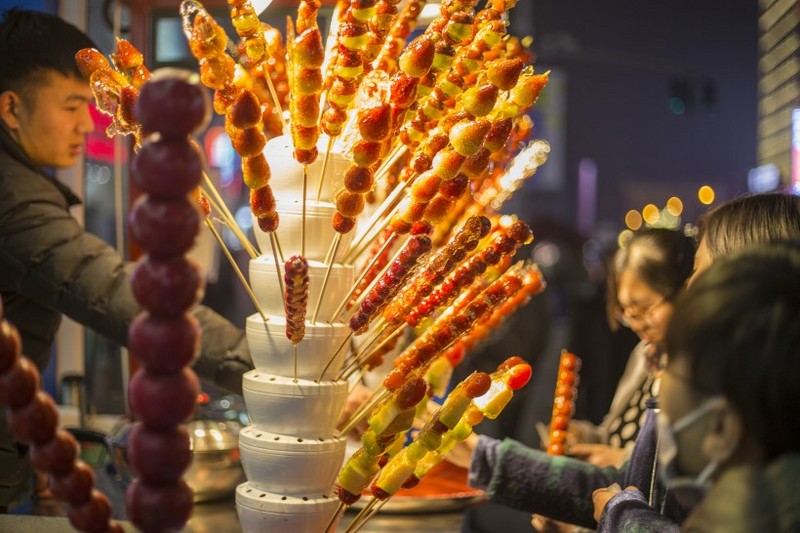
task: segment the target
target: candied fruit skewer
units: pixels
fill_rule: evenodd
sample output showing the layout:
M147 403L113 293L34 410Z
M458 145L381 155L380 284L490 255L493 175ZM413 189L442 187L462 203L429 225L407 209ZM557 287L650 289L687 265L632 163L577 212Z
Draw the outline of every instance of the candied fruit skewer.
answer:
M3 305L0 299L0 406L5 405L7 418L14 438L29 445L31 462L35 470L48 476L50 489L55 497L69 505L68 518L71 525L81 532L105 531L122 533L122 525L112 520L111 507L106 497L94 488L95 480L92 469L78 458L78 444L73 436L64 429L58 429L58 411L52 399L41 389L39 372L34 364L22 354L21 340L17 329L4 318Z
M549 431L550 441L546 452L550 455L563 455L565 451L566 437L569 423L574 413L577 399L579 378L578 374L581 366L581 359L564 349L561 353L553 405L552 416Z
M399 389L380 404L368 421L369 428L362 437L362 445L344 465L337 478L337 495L342 502L349 506L359 499L362 492L381 468L380 463L381 458L389 446L404 435L413 423L417 405L426 394L427 386L423 378L417 377L409 380Z
M523 286L520 292L496 310L492 314L487 320L478 323L469 334L448 350L447 357L462 357L479 342L484 339L518 309L527 304L534 295L542 291L545 286L544 280L538 268L532 266L527 268Z
M444 281L418 304L405 318L406 323L414 328L424 319L428 317L438 308L442 308L450 304L462 289L472 284L489 266L498 264L503 256L512 256L519 247L530 242L533 237L529 227L523 221L518 221L507 228L502 228L489 245L478 252L446 277Z
M445 246L441 248L415 276L397 295L383 311L383 317L389 325L401 324L408 313L414 307L437 286L441 283L448 274L479 244L480 240L487 236L491 228L491 223L486 217L477 216L469 218L459 232Z
M294 372L294 381L297 382L297 346L304 336L309 286L308 261L300 255L295 255L288 259L284 267L284 278L285 286L284 305L286 313L286 335L293 344Z
M462 336L466 334L481 317L488 315L494 309L516 293L522 285L519 269L514 268L505 273L474 299L460 312L446 317L441 317L406 349L395 361L395 367L383 382L383 386L390 391L396 390L409 376L417 372L424 372L436 356L444 352Z
M395 19L390 30L378 55L373 62L373 67L378 70L382 70L391 76L396 72L398 61L408 38L416 27L418 18L427 0L407 0L403 5Z
M394 21L398 15L398 10L397 6L401 0L378 0L375 5L374 12L369 20L368 26L369 30L368 34L369 36L363 51L364 58L369 68L373 69L373 63L382 49L387 36L394 25Z
M272 195L269 184L271 174L269 165L262 152L266 142L263 128L261 104L252 89L237 86L234 79L235 62L226 52L228 39L225 32L207 12L197 2L184 0L181 7L184 29L190 44L190 49L199 62L201 79L204 85L214 90L214 110L225 117L225 129L231 139L233 147L242 158L241 165L243 178L250 191L251 208L260 228L271 234L277 227L279 221L277 211L263 209L268 205L261 200ZM242 37L246 55L252 60L254 68L264 63L266 55L266 44L260 22L248 0L231 6L231 19L238 34ZM276 99L273 105L281 105ZM219 196L217 202L224 204ZM272 83L267 75L267 83Z
M141 364L131 380L128 393L132 413L139 421L132 431L128 450L137 479L128 487L126 500L130 519L140 529L147 531L181 529L192 513L192 490L182 478L191 458L191 447L184 423L193 414L200 384L190 366L200 334L194 325L184 349L175 349L173 342L165 345L162 336L152 334L155 324L174 324L176 320L191 323L190 309L197 303L204 281L196 265L185 257L200 229L200 216L189 195L202 181L201 155L188 138L207 122L210 111L210 101L197 76L187 71L163 70L158 72L143 86L135 108L144 132L153 133L135 156L136 178L145 195L138 200L130 216L131 235L147 254L137 265L131 279L133 293L143 310L131 325L129 335L131 356ZM149 172L165 160L157 147L163 147L174 159L186 152L187 163L172 173L168 187ZM176 232L174 220L183 219L181 232ZM166 209L174 211L171 216L159 215ZM174 460L175 468L164 468ZM169 275L162 274L169 267Z

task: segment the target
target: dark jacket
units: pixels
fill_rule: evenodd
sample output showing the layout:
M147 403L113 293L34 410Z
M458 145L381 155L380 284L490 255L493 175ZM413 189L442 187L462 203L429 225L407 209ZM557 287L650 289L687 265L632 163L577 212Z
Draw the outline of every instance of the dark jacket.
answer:
M662 513L651 509L641 521L634 517L635 529L626 529L626 521L616 522L613 518L605 517L600 531L618 532L623 531L652 532L678 531L678 525L686 515L686 510L680 508L654 477L657 434L654 411L650 409L638 437L630 459L619 469L612 467L601 468L571 457L551 456L539 450L532 449L510 439L502 441L481 436L474 452L469 477L470 484L475 487L485 489L491 501L516 509L546 516L553 519L594 529L598 526L593 517L592 491L617 483L622 487L635 486L640 488L645 498L649 498L652 485L654 490L653 501Z
M125 263L112 247L85 230L69 213L69 208L81 202L71 190L36 167L0 124L0 290L5 310L5 318L18 328L23 342L23 352L42 370L47 364L52 343L63 313L121 345L127 345L128 326L140 310L132 294L130 283L131 264ZM244 332L208 308L197 306L193 311L203 330L201 352L193 367L200 377L234 392L241 392L241 374L253 367ZM8 499L9 488L19 485L28 474L19 450L11 438L4 416L0 409L0 506Z

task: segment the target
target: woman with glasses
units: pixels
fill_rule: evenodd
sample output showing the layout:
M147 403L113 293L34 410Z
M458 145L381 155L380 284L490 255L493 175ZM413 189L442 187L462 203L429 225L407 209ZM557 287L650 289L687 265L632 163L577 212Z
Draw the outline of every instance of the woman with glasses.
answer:
M571 421L570 430L575 441L568 449L568 453L598 466L620 466L630 454L646 412L646 403L658 390L658 372L663 356L662 343L667 324L673 313L673 300L685 285L693 270L694 250L693 240L677 231L653 227L637 233L626 246L617 252L610 277L608 293L610 318L635 332L641 341L632 352L612 402L609 412L599 426L583 421Z
M660 433L659 465L666 488L681 499L699 501L680 529L695 532L800 532L800 426L795 409L800 403L800 299L800 245L781 243L753 247L718 262L697 278L688 292L677 300L675 317L670 323L665 340L670 356L663 375L658 422ZM658 524L640 491L633 489L620 492L607 507L600 523L600 530L619 531L604 527L606 522L634 521ZM677 527L665 521L658 531L674 531Z

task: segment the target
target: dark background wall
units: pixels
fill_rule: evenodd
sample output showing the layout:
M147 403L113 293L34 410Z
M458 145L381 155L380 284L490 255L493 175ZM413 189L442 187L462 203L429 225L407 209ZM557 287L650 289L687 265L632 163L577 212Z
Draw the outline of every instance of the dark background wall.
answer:
M576 223L578 165L582 158L591 158L597 166L597 218L622 225L625 212L652 202L661 207L671 195L680 195L686 205L685 221L690 221L706 208L697 201L696 190L704 182L716 187L718 202L746 191L746 174L756 161L757 18L758 12L756 0L643 2L628 0L585 1L573 0L520 0L512 15L512 33L533 35L538 71L551 67L566 76L566 143L563 156L562 184L555 190L537 190L535 183L522 190L512 208L536 218L551 215L567 223ZM671 112L669 104L676 82L685 81L687 110L680 116Z

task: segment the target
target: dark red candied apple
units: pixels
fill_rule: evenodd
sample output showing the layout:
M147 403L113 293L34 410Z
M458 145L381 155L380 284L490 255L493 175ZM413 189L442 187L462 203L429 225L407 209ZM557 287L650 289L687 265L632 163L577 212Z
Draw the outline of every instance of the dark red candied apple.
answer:
M178 480L191 463L192 453L189 433L184 425L163 430L151 430L138 422L131 431L128 442L128 448L127 453L130 464L137 473L138 477L146 483L161 484Z
M148 82L143 86L134 108L134 112L145 133L159 132L165 138L181 138L191 134L206 124L210 117L210 98L207 91L201 84L199 75L190 71L171 68L155 70Z
M195 238L199 231L200 215L198 207L187 199L164 201L142 196L135 204L129 216L129 224L132 237L138 245L153 257L170 257L184 254L192 247Z
M193 504L193 491L184 481L157 486L144 483L136 478L129 486L126 493L126 502L129 519L140 529L144 531L180 531L191 515Z
M157 375L141 370L134 375L129 384L128 395L131 409L135 416L147 426L154 429L164 429L173 427L185 421L192 415L200 389L199 379L191 369L186 368L175 374Z
M178 199L187 195L195 189L201 182L203 169L201 156L196 146L184 139L161 139L156 141L144 143L131 162L130 171L140 189L145 193L160 199Z
M202 297L204 286L204 280L196 263L183 256L161 259L149 258L137 264L131 278L132 287L134 295L139 304L152 314L158 316L173 316L184 313L197 303Z
M200 344L200 328L198 320L190 315L181 315L173 317L158 317L143 313L135 318L129 329L128 347L132 356L142 364L150 374L174 374L192 362L199 352Z

